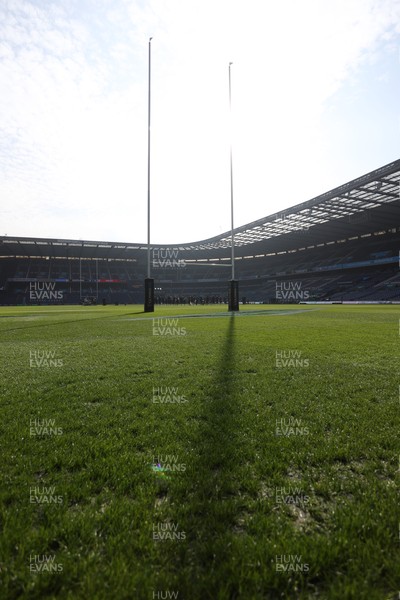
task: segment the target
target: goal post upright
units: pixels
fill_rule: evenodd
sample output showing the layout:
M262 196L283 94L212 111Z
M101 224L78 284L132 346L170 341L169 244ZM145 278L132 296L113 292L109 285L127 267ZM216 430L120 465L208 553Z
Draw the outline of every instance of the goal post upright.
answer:
M154 312L154 280L151 276L151 260L150 255L151 251L150 242L150 191L151 159L151 77L151 45L152 37L149 38L148 59L148 128L147 177L147 276L144 282L144 289L145 293L144 302L144 312Z
M229 101L230 123L230 185L231 207L231 252L232 272L231 281L229 282L228 297L228 311L239 311L239 282L235 278L235 267L234 244L234 215L233 192L233 167L232 134L232 113L231 90L231 67L232 63L230 61L229 66Z

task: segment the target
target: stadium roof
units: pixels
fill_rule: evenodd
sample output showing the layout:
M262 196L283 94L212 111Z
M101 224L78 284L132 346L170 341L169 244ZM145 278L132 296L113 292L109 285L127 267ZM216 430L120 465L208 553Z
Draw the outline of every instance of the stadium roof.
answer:
M263 241L287 234L303 233L323 224L329 223L333 228L337 224L342 232L344 223L355 224L357 229L363 220L371 220L364 217L367 212L374 218L374 226L385 228L391 225L400 225L400 159L307 201L235 229L235 247ZM189 246L194 249L218 248L231 246L231 236L230 231L215 237Z
M301 245L326 241L328 237L342 236L346 237L400 226L400 159L382 167L307 201L235 229L235 245L241 254L245 251L270 248L280 249ZM17 237L0 237L0 256L46 257L50 256L65 257L131 259L138 256L138 251L147 250L147 245L129 243ZM227 232L211 238L194 243L159 245L153 243L151 247L172 247L201 254L216 250L218 254L231 246L231 233Z

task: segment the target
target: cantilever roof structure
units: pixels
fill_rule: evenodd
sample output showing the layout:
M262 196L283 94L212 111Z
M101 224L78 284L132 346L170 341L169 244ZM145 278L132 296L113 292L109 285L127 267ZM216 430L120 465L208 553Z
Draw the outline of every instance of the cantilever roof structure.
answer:
M235 243L237 247L267 240L286 234L301 233L328 222L333 225L339 220L344 220L348 223L360 223L363 213L380 208L379 214L382 224L399 222L400 210L400 159L387 165L338 187L315 198L235 229ZM190 249L206 249L226 247L231 247L231 234L227 232L216 237L190 245Z
M307 201L235 229L235 245L240 253L270 248L279 249L304 245L306 238L308 243L318 243L326 241L327 237L359 235L368 232L400 227L400 159ZM112 242L16 237L0 237L0 256L42 257L101 258L135 260L139 254L147 249L146 244ZM215 237L193 243L160 245L152 243L152 247L172 247L198 256L208 254L213 251L219 254L231 246L231 233L227 232Z

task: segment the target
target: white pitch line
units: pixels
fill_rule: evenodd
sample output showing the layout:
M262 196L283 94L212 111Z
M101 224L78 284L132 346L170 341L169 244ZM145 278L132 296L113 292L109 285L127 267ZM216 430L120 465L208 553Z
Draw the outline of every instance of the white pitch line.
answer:
M269 311L271 310L259 311L233 312L228 312L208 314L171 315L156 315L152 317L123 317L112 320L118 321L122 320L135 321L145 321L157 319L198 318L214 318L232 316L238 317L249 316L277 316L284 315L284 316L308 312L312 312L320 309L301 309L297 310L296 309L288 311L283 310L281 311Z

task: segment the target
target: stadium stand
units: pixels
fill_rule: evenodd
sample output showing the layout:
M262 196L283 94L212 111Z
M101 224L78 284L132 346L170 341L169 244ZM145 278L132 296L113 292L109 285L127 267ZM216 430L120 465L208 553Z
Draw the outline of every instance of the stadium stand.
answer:
M397 160L320 196L236 229L235 234L235 268L240 284L240 296L250 302L300 302L304 301L361 302L400 302L399 248L400 242L400 160ZM94 298L100 303L142 303L147 254L147 245L108 242L6 237L0 237L0 305L62 303L77 304L85 298ZM153 246L152 275L155 279L156 303L218 303L227 301L227 283L230 277L230 232L212 238L188 244Z

